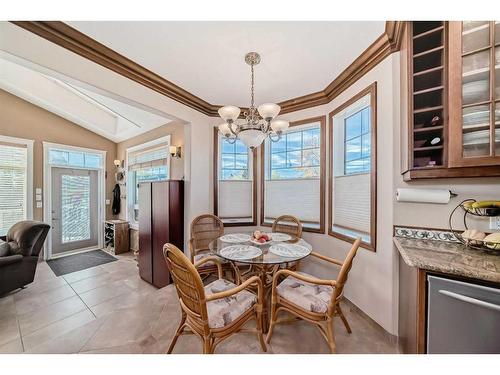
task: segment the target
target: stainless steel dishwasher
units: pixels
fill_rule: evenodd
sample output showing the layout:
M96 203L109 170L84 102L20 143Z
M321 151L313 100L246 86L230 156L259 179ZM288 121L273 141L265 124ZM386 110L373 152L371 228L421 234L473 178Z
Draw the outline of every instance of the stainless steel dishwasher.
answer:
M444 353L482 353L487 354L500 353L500 289L433 276L428 276L427 339L427 353L433 354Z

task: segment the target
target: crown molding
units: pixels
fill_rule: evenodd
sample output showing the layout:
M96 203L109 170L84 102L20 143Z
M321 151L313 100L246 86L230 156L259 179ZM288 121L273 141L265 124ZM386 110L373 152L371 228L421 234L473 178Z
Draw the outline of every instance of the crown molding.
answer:
M61 21L10 21L14 24L119 74L198 111L208 116L217 117L219 105L211 104L189 92L102 44ZM278 103L282 108L280 113L288 113L329 103L336 97L393 52L399 51L405 24L405 21L387 21L384 33L379 37L323 90L314 93L291 99Z

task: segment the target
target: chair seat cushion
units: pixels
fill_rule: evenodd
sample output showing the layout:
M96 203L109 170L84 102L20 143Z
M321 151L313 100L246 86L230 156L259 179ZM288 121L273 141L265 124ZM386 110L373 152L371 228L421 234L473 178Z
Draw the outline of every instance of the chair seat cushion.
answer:
M208 253L200 253L194 256L194 262L195 264L201 260L209 256L214 256L213 254L206 252ZM200 268L206 267L215 266L215 263L211 261L208 261L200 266ZM219 258L222 264L228 263L227 260L225 260L221 258Z
M256 295L246 290L242 290L234 295L224 298L207 302L207 309L209 321L209 327L214 329L224 327L230 324L236 320L256 303L257 299ZM236 285L224 279L218 279L204 287L206 296L228 290L236 287Z
M325 285L318 285L309 283L298 279L292 276L289 276L277 286L277 292L279 296L308 311L318 313L326 313L334 290L331 286ZM304 276L315 277L302 272L298 272Z

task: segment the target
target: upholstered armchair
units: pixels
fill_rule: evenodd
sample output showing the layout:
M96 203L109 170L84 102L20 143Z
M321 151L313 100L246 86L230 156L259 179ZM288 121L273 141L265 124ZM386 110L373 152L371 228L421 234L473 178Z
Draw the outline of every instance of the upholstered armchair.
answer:
M257 334L262 350L266 351L262 330L263 289L261 280L255 276L250 278L240 285L236 285L229 281L222 278L222 269L220 260L215 256L207 256L193 265L183 252L173 245L168 243L164 245L163 253L176 288L181 308L181 321L166 353L171 353L179 336L183 334L195 334L203 341L203 354L212 354L219 343L234 333L243 331L241 327L251 320L256 320L256 329L251 330ZM209 284L204 286L197 268L201 267L208 262L216 265L218 279ZM258 292L253 293L246 288L254 286Z
M361 242L359 237L354 243L343 262L339 261L313 251L310 255L340 268L337 279L321 279L302 272L296 272L286 269L280 270L274 275L272 289L271 323L266 340L269 344L276 325L286 321L277 319L279 312L287 312L291 314L297 319L305 320L316 325L327 342L332 353L336 353L336 346L334 337L333 318L336 316L340 317L348 333L351 333L351 328L340 306L340 302L343 297L343 292L353 261ZM285 280L281 281L284 276Z
M0 237L0 295L25 286L33 282L39 255L50 228L50 226L42 222L34 221L21 221L12 226L9 230L6 236Z

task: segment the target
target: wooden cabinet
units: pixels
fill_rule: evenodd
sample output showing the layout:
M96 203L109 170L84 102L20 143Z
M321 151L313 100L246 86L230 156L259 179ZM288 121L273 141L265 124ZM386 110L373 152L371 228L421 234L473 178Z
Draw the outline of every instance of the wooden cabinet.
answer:
M169 284L170 280L168 270L163 255L163 247L165 243L171 243L181 249L184 247L184 190L183 181L168 180L170 181L139 183L139 272L142 279L160 288Z
M500 23L492 21L465 21L463 22L449 22L450 47L449 58L450 79L449 84L450 131L453 135L449 142L450 154L449 167L500 165Z
M401 87L408 92L408 97L403 100L402 107L407 109L408 129L402 129L403 153L402 173L405 180L421 178L500 176L500 24L495 22L467 22L416 21L407 23L402 51L408 56L402 60L402 73L407 76Z
M121 220L106 220L104 223L105 246L106 250L114 254L120 254L129 251L129 225L127 221Z

